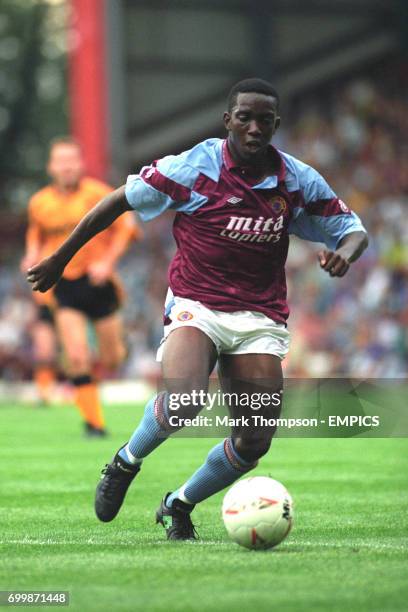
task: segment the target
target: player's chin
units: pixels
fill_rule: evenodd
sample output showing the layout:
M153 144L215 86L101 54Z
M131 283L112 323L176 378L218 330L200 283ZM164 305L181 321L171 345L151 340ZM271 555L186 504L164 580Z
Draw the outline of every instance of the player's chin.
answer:
M255 161L261 158L266 151L267 145L261 145L247 144L242 147L242 157L249 161Z

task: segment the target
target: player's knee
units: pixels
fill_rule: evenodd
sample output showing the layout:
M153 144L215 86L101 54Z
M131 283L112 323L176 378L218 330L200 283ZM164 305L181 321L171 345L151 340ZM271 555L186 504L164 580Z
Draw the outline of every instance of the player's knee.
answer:
M125 358L126 354L126 349L122 346L112 347L112 350L101 355L101 361L104 367L111 370L117 369L123 362Z
M245 461L254 462L258 460L269 451L271 444L273 432L272 432L259 437L243 438L239 437L234 440L234 447L239 456Z
M68 367L70 371L71 375L80 374L90 369L90 358L87 350L82 350L79 349L75 350L68 351L66 355L68 363Z
M44 346L37 346L34 350L34 357L36 362L51 362L55 361L55 352L54 347Z

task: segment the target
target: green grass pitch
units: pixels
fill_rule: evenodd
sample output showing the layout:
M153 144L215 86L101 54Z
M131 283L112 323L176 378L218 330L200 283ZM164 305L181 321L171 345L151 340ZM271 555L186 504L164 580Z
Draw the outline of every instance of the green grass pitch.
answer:
M270 551L247 551L229 541L219 515L223 492L200 505L194 515L201 541L173 544L164 540L164 531L154 523L154 513L163 494L182 483L202 461L215 439L182 439L166 441L147 461L133 485L119 516L111 524L98 523L93 512L93 495L100 470L129 435L141 414L141 407L111 407L106 413L112 436L104 441L83 439L77 414L67 407L45 409L0 405L0 590L69 590L72 610L217 611L244 609L291 611L384 611L407 610L408 592L408 487L408 439L278 439L254 473L269 475L283 482L294 497L296 514L293 532L282 545Z

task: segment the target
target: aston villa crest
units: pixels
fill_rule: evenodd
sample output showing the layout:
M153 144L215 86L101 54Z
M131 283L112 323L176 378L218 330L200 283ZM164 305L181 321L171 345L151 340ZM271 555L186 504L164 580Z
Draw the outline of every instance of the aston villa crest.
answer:
M287 206L286 200L283 197L279 196L273 196L270 201L270 204L273 211L275 213L278 215L284 214L286 212Z

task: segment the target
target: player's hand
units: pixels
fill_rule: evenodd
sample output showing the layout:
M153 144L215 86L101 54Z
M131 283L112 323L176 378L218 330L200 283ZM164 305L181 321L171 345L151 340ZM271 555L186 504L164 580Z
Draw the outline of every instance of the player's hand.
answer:
M88 276L90 280L91 284L97 286L102 285L108 281L111 277L113 272L113 268L111 263L107 261L98 261L90 265L87 271Z
M318 257L321 268L329 273L333 277L340 277L344 276L350 267L350 263L346 257L341 251L340 249L336 251L323 250L318 253Z
M32 285L33 291L39 291L43 293L50 289L54 285L58 282L63 273L65 266L59 262L54 256L50 256L28 270L27 275L27 279Z

